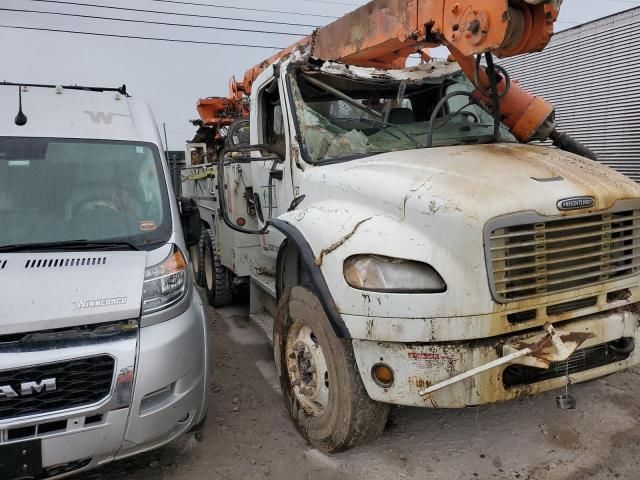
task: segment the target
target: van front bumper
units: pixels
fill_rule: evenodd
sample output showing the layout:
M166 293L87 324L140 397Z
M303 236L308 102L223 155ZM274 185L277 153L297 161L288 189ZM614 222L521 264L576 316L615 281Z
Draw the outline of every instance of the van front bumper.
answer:
M120 388L127 383L127 366L119 361L116 367L117 377L109 397L98 405L42 415L0 422L0 449L7 444L40 440L42 450L42 464L48 478L61 478L164 445L199 424L206 415L206 392L208 372L206 320L200 299L195 291L191 304L184 313L168 321L139 329L137 337L118 346L107 343L72 348L59 352L49 352L48 362L56 362L59 356L77 358L100 354L112 355L114 348L130 349L135 362L134 371L129 370L129 388ZM16 440L12 438L21 428L34 434ZM128 406L110 409L114 405L121 405L124 399Z
M498 359L510 352L504 346L517 345L520 341L545 333L542 329L523 334L507 335L468 342L446 342L427 344L390 343L353 339L352 343L359 370L369 396L376 401L393 404L438 408L458 408L505 401L563 387L566 382L566 363L553 364L550 370L534 368L526 364L526 358L482 373L423 397L419 393L427 388ZM628 307L588 316L554 325L558 331L588 333L593 336L582 344L569 361L571 383L578 383L604 376L640 363L640 341L639 316L634 308ZM379 386L372 377L372 368L379 363L388 365L393 370L395 379L394 384L387 388ZM635 341L635 347L631 352L620 353L619 345L633 346Z

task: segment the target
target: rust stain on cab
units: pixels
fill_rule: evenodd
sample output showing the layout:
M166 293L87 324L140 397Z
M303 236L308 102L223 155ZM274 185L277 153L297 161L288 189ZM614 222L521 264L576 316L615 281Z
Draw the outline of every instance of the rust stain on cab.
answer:
M408 381L410 388L420 390L428 388L433 384L430 380L420 377L410 377L409 376Z

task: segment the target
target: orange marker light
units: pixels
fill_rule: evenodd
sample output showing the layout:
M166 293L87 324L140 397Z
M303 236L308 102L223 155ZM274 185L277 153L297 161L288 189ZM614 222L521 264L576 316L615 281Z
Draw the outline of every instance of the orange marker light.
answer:
M395 380L393 370L388 365L380 363L375 365L372 369L372 376L375 382L381 387L386 388L392 386Z

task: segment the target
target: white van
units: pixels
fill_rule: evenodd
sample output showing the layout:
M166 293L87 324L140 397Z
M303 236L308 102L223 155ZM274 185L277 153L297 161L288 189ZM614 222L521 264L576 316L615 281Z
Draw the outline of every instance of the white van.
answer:
M147 104L133 101L124 88L114 89L4 84L0 84L0 211L0 479L58 478L154 448L203 425L206 410L207 348L206 321L201 300L192 285L186 249L200 237L197 209L186 203L180 206L174 197L157 125Z

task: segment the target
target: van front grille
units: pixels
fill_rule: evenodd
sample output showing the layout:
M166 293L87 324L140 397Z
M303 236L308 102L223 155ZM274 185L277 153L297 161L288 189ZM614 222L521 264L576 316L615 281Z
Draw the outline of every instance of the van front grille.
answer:
M504 303L572 290L616 280L636 274L640 271L640 209L626 209L602 214L556 218L540 217L525 213L500 218L488 224L485 245L492 290L495 300Z
M2 389L0 396L0 420L9 419L52 412L94 404L107 398L110 393L115 370L115 359L109 355L92 357L42 365L30 366L17 369L0 371L0 385ZM23 392L24 385L30 388Z

